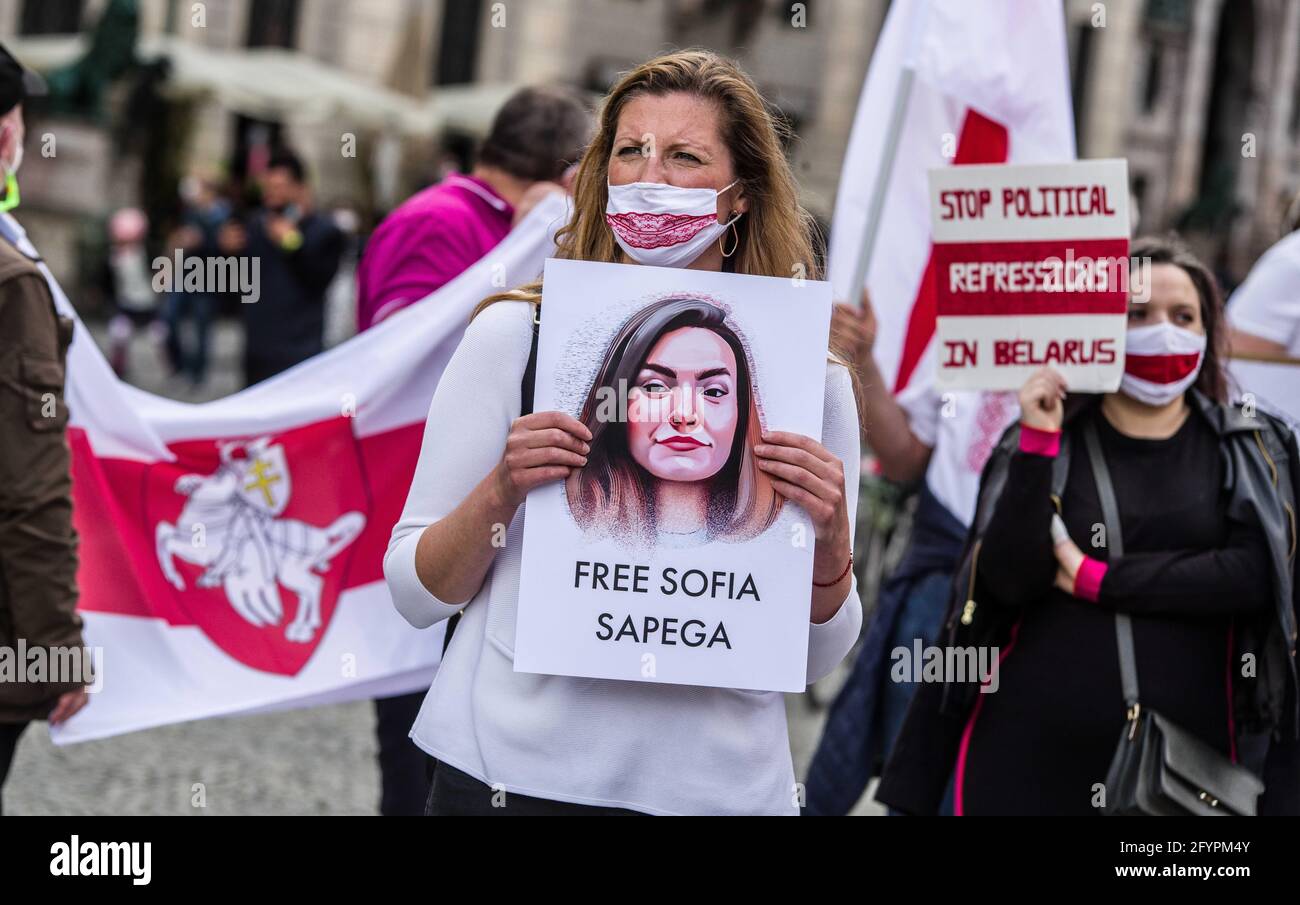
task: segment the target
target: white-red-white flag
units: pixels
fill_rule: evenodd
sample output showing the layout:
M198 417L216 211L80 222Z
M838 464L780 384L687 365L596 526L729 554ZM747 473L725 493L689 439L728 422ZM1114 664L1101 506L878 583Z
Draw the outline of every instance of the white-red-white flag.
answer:
M475 305L487 295L538 277L566 213L565 201L553 196L538 206L497 248L450 284L374 328L278 376L224 399L195 405L157 397L118 381L80 320L69 353L67 383L74 486L74 523L80 535L79 602L88 646L101 649L100 688L83 712L53 733L56 742L82 741L184 720L394 694L427 687L441 655L442 631L416 632L394 611L384 582L382 559L412 480L431 397ZM60 313L77 317L65 296L55 292Z
M910 0L892 5L870 64L841 173L830 243L829 274L837 298L855 303L853 285L873 204L880 204L879 226L865 277L879 323L874 355L896 393L910 382L934 334L935 306L927 169L952 164L1060 162L1075 159L1075 147L1063 5L1039 0Z

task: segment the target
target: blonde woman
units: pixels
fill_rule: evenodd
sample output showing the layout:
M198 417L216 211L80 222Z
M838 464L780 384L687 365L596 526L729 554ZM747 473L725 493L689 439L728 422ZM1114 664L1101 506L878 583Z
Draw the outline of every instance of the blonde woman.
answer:
M535 307L543 302L538 283L483 302L439 384L406 508L393 533L384 567L396 607L410 623L423 628L465 610L411 735L437 762L427 814L797 814L800 796L793 775L783 697L775 693L515 673L513 653L525 495L540 484L565 480L586 465L593 434L583 423L561 412L521 414L521 384L529 356ZM625 76L611 91L575 180L573 218L558 236L557 258L641 264L774 276L816 272L808 216L798 204L795 183L781 146L780 131L751 80L733 63L706 51L685 51L653 59ZM850 564L859 457L858 424L850 372L833 360L827 366L822 440L775 431L762 435L752 454L778 495L808 512L816 530L808 658L808 681L824 676L851 649L862 620ZM508 525L505 545L491 543L497 525Z

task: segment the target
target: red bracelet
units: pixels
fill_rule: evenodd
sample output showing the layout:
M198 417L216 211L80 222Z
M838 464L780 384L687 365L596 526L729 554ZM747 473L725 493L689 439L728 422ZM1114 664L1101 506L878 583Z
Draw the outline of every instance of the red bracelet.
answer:
M850 550L848 561L842 572L832 581L828 583L819 583L814 580L812 583L816 587L826 588L834 586L841 582L850 571L853 565L853 557L852 550Z

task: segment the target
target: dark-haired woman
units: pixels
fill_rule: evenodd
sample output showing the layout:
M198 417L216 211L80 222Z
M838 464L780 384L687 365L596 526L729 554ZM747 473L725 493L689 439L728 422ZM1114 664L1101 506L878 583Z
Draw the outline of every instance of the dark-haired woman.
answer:
M521 389L541 286L537 284L486 301L477 313L438 385L408 501L385 556L385 573L397 610L421 628L465 610L411 736L438 761L428 807L430 814L624 813L797 814L801 797L794 778L783 698L779 693L515 673L513 657L525 496L532 487L565 479L588 464L593 431L568 413L539 412L521 416ZM650 60L621 79L603 105L599 128L575 175L573 216L558 238L557 257L788 277L794 265L815 269L807 215L800 207L776 123L750 79L735 64L704 51L685 51ZM777 431L764 434L752 452L776 493L806 510L815 528L812 586L789 604L809 612L808 682L826 674L851 648L862 622L852 575L850 513L856 504L859 450L856 409L849 371L834 361L827 366L821 440Z
M634 314L616 334L600 366L578 419L592 434L587 465L573 471L566 483L570 510L583 530L616 536L631 546L694 547L715 540L742 541L755 537L774 523L782 503L767 473L760 468L753 448L761 442L762 428L746 350L722 309L706 300L672 296L652 303ZM627 422L616 424L603 415L608 399L617 399L621 388L627 395Z
M1137 242L1132 258L1150 263L1151 298L1131 301L1125 372L1119 392L1065 406L1065 381L1050 368L1035 373L1020 390L1021 423L1009 431L982 478L980 512L992 512L972 533L973 594L963 587L950 619L950 644L995 646L999 651L996 685L979 694L971 684L918 691L887 768L877 797L906 813L932 813L952 772L956 814L1098 814L1105 801L1104 782L1127 716L1117 646L1116 613L1131 616L1141 704L1187 730L1225 756L1263 774L1270 738L1291 761L1268 791L1283 810L1293 806L1297 775L1294 758L1294 436L1262 412L1249 417L1229 405L1221 365L1222 305L1213 277L1190 253L1168 242ZM1090 432L1098 445L1116 496L1123 555L1108 555L1102 506L1089 449ZM1064 437L1070 453L1058 510L1064 526L1054 526L1053 467Z

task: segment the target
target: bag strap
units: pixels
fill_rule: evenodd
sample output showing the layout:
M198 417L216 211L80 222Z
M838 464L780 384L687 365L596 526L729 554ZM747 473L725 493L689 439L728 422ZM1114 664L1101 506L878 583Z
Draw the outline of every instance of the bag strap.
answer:
M521 417L533 413L537 358L540 326L540 304L535 306L532 318L532 329L530 353L521 383Z
M1137 675L1135 647L1133 638L1131 618L1126 614L1117 613L1115 621L1123 693L1126 706L1130 708L1135 707L1139 701L1139 692Z
M1106 530L1106 545L1111 559L1124 555L1118 507L1112 480L1102 451L1094 420L1089 420L1085 427L1085 437L1094 478L1097 489ZM1116 637L1124 700L1127 707L1131 709L1138 705L1139 689L1131 618L1126 614L1117 612L1115 616Z
M1052 463L1051 490L1054 504L1059 508L1062 495L1068 479L1070 459L1070 436L1063 431L1061 435L1058 452Z
M532 413L533 409L540 322L540 305L536 305L532 317L530 353L521 382L521 417ZM442 651L445 656L451 642L452 637L461 618L462 611L458 611L447 620Z

